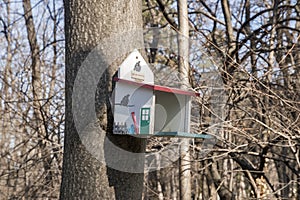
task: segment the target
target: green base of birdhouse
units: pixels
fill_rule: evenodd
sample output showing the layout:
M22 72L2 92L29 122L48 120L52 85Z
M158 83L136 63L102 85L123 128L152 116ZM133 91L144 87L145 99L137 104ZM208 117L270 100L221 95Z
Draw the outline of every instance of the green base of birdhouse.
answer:
M199 134L183 132L156 132L153 134L132 134L133 136L138 137L144 138L153 137L170 137L187 138L192 138L209 139L213 139L213 136L205 134Z

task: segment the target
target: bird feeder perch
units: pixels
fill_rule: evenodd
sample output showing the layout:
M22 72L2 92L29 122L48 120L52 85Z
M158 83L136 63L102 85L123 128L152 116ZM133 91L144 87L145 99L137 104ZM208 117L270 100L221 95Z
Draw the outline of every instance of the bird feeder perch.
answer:
M158 85L154 85L154 76L152 71L147 64L138 50L134 50L123 62L118 69L117 76L113 78L115 85L113 97L113 105L114 121L113 134L122 134L137 135L141 137L153 136L176 137L203 138L211 138L211 136L209 135L190 133L190 123L191 97L199 95L197 93Z

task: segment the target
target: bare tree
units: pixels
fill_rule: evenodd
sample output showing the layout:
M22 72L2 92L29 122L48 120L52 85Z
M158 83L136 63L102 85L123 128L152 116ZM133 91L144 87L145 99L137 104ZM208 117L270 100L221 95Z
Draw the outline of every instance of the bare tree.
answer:
M192 191L200 199L212 198L216 199L220 197L226 199L234 198L238 199L247 198L288 198L297 199L299 195L299 182L297 178L299 171L298 139L299 106L297 93L299 89L299 55L298 51L299 31L299 3L295 1L266 1L244 0L232 2L226 0L213 2L201 1L199 5L196 1L189 1L189 16L190 34L198 39L200 45L205 46L206 53L216 62L223 81L224 91L228 96L224 109L226 113L224 121L222 134L217 137L218 141L211 154L204 158L192 154L193 158L199 159L200 165L193 164L192 173L198 174L199 179L195 179L196 175L192 177L192 181L201 180L202 187ZM191 66L193 85L202 95L198 101L201 114L199 125L200 131L208 132L213 115L209 103L212 96L206 91L204 74L210 70L204 63L202 54L196 53L198 49L204 50L193 45L190 50ZM167 23L176 28L173 20L177 15L169 1L157 1L157 8L165 19L161 24ZM201 150L199 146L192 146L195 148ZM165 55L166 61L170 58ZM213 191L218 192L215 196Z
M57 34L61 28L59 18L61 11L52 7L49 2L32 6L29 1L14 2L12 1L2 1L0 6L4 8L0 15L1 29L5 39L0 41L1 46L6 46L1 52L1 62L4 61L5 65L4 72L0 77L4 92L1 95L1 114L4 118L1 128L1 144L3 145L1 149L1 169L0 178L1 182L0 193L0 198L6 199L35 198L57 198L60 184L61 146L63 115L62 104L60 100L63 99L63 92L61 83L63 71L61 70L49 77L49 72L52 71L52 60L47 60L53 53L48 47L52 45L56 45L57 56L54 61L59 65L63 55L61 45L56 37L54 40L47 34L52 27L46 22L53 21L54 32ZM37 19L32 9L40 9L41 15ZM48 93L48 85L52 81L52 95ZM54 16L52 21L50 15ZM21 12L23 17L19 17ZM51 70L45 70L47 67ZM60 7L59 3L55 4Z

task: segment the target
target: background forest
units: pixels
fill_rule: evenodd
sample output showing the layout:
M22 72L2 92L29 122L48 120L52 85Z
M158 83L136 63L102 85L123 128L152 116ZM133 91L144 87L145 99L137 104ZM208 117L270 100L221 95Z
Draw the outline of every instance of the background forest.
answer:
M300 41L300 3L296 0L238 0L234 1L222 0L188 0L189 37L193 42L190 46L190 59L189 82L194 90L200 92L200 97L194 100L192 111L192 128L195 132L212 134L216 136L215 144L205 153L202 148L203 141L196 139L190 142L191 187L190 199L300 199ZM61 179L64 132L65 84L64 65L64 10L62 1L46 0L42 1L30 0L15 1L9 0L0 0L0 182L0 199L57 199L59 195ZM143 22L145 31L145 52L160 81L167 85L172 85L178 65L177 40L173 36L179 32L178 21L177 0L143 0ZM147 173L145 177L143 199L180 199L179 162L174 162L171 166ZM147 151L161 151L171 140L165 138L148 140ZM216 126L216 118L222 121L222 131L215 133L210 131L212 126ZM211 81L210 73L217 70L221 77L217 82ZM222 91L215 90L211 92L211 85L217 86L222 85ZM212 109L214 99L218 105L222 101L222 106ZM210 62L216 64L212 68Z

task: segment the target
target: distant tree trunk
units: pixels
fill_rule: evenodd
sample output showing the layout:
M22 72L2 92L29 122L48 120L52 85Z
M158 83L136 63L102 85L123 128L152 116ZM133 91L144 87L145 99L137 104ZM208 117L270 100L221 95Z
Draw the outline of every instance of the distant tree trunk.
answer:
M44 115L43 100L43 89L41 71L41 67L40 50L37 38L37 34L34 23L33 19L32 8L30 0L23 0L23 5L25 22L26 26L28 41L30 46L31 60L31 71L32 84L33 104L35 127L37 134L38 139L39 149L37 149L38 153L43 161L43 166L44 170L45 178L44 188L53 188L52 175L51 166L52 158L48 149L46 140L49 136L47 131L46 120Z
M220 175L217 168L217 163L215 162L211 165L210 172L210 179L213 180L216 187L220 187L218 189L218 195L219 195L221 199L232 199L232 195L230 191L223 185L221 176Z
M3 86L0 91L2 97L0 98L6 99L8 102L11 98L11 95L9 93L9 86L8 84L11 79L12 67L12 57L13 59L12 50L12 44L11 31L9 27L8 27L2 31L5 33L6 43L7 41L6 52L6 58L4 70L3 75L3 82L4 82ZM10 135L8 134L9 130L10 117L11 109L8 105L9 104L4 104L2 103L0 108L1 110L2 123L0 128L1 132L0 149L9 149L9 145ZM2 182L1 180L1 185L7 185L6 189L2 189L2 191L5 191L5 195L2 196L2 198L9 199L11 192L12 194L11 190L17 190L14 188L8 186L13 185L11 182L13 175L14 174L8 174L6 180ZM10 166L10 159L7 159L7 162L2 156L1 158L0 164L1 168L1 171L5 171L5 166L9 171L11 170L13 171ZM7 24L11 24L10 17L10 7L9 0L6 6L7 18Z
M30 0L23 0L24 16L26 24L26 27L28 40L30 47L31 56L32 62L31 60L32 80L32 85L33 101L33 105L35 117L36 122L39 129L39 134L43 135L46 132L42 128L41 124L43 121L41 110L41 106L42 94L41 69L41 64L39 50L39 46L37 40L37 36L33 19L32 13L32 9L31 5Z
M178 64L179 75L181 83L181 88L185 89L189 87L189 31L187 3L187 0L178 0L177 4L178 4L179 31L178 42L178 50L179 60ZM180 171L179 169L180 177L180 200L191 200L191 164L189 146L189 139L183 139L181 143L180 152L181 156L180 157Z
M88 55L100 43L103 45L105 38L113 38L107 44L107 49L96 49L99 54L94 60L88 61L95 66L107 68L106 73L98 76L100 81L95 98L97 103L96 112L98 118L97 127L99 124L104 132L93 133L94 130L84 132L84 137L96 136L90 145L93 146L99 146L103 149L97 149L99 154L105 154L105 159L114 159L113 155L107 155L104 147L105 141L103 135L109 136L109 139L132 152L141 152L145 149L144 140L128 136L114 136L111 134L112 128L112 117L109 99L109 94L113 91L110 82L122 55L118 55L119 59L110 65L105 63L106 61L104 57L101 53L108 50L113 54L118 54L119 49L133 50L133 48L141 48L143 39L141 34L131 40L123 38L116 42L114 36L132 30L142 28L141 1L137 0L121 1L114 0L110 1L64 0L65 16L66 56L66 117L63 170L60 199L142 199L144 173L136 173L122 172L112 168L101 162L89 151L80 138L74 123L74 113L72 113L72 94L74 91L74 81L81 65ZM84 104L82 110L89 109L88 105ZM91 124L96 122L92 121L87 121L86 127ZM82 120L86 120L83 114ZM119 160L111 160L117 163Z

